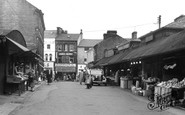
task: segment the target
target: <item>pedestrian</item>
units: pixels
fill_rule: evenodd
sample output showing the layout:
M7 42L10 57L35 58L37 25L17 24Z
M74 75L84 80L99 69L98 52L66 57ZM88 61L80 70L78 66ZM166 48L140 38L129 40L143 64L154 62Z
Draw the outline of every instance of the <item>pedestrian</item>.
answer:
M28 85L31 89L31 91L35 91L33 89L35 85L34 82L34 72L30 70L30 72L28 74Z
M92 86L93 84L91 75L88 75L86 78L86 82L85 83L87 87L85 88L89 89L93 87Z
M82 69L79 73L80 81L81 86L84 79L83 71Z
M48 72L46 74L47 83L49 86L50 82L51 84L52 74L50 74L50 70L48 70Z

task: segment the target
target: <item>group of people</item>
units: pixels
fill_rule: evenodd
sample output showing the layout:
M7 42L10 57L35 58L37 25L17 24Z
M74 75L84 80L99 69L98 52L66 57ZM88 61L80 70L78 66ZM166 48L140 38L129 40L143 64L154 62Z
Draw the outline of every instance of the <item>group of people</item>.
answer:
M93 82L92 76L90 74L87 70L85 71L81 70L79 73L79 81L82 86L83 81L86 85L87 87L87 89L92 88Z

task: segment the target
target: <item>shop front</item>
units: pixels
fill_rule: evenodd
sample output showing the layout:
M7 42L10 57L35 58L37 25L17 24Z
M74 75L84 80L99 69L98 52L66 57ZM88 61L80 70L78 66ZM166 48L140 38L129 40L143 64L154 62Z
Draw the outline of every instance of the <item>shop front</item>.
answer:
M58 63L56 64L55 65L56 75L60 80L69 81L73 81L77 78L75 78L76 76L76 72L77 68L76 64L62 64Z

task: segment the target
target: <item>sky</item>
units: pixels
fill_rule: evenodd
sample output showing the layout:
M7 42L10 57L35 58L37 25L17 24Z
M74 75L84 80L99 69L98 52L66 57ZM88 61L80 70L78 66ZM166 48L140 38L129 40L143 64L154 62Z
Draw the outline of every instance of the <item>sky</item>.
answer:
M44 19L46 30L56 30L56 27L60 27L69 32L67 33L80 33L81 28L83 31L83 35L84 39L103 39L103 34L107 32L107 30L116 30L118 35L124 38L131 38L132 32L137 31L138 38L139 37L157 29L159 27L157 23L158 17L161 14L161 27L162 27L174 21L175 18L181 15L185 14L184 0L26 0L35 6L39 9L44 13Z

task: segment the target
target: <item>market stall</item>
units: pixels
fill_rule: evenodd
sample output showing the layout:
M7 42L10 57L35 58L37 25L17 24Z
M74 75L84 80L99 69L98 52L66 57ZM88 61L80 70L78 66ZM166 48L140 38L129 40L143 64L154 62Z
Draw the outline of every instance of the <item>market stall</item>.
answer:
M20 75L9 75L8 77L7 75L6 86L6 92L9 94L16 93L17 92L19 96L24 92L27 90L28 90L28 85L27 81L28 83L28 78L26 76Z
M177 77L172 79L167 81L163 81L159 83L155 86L155 89L153 95L154 95L154 99L150 101L147 105L148 109L152 110L158 108L160 108L162 110L170 106L185 106L185 77L182 81L178 81Z

